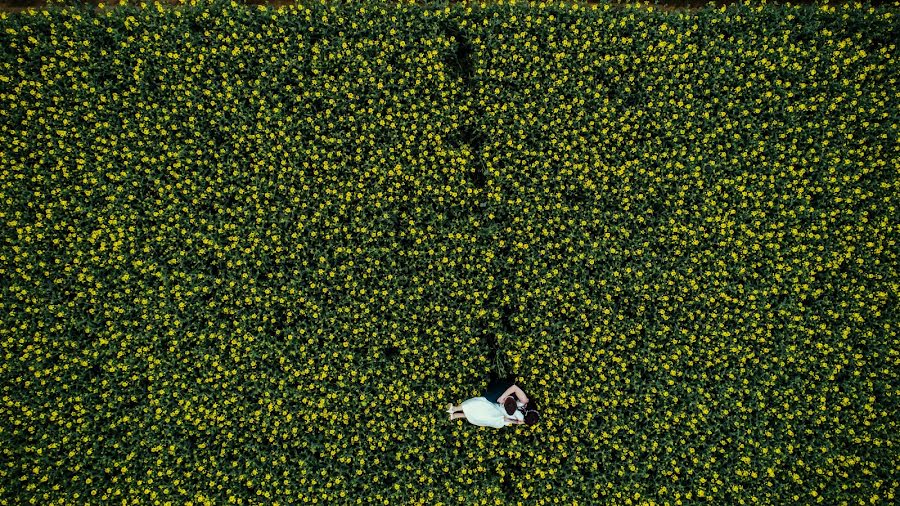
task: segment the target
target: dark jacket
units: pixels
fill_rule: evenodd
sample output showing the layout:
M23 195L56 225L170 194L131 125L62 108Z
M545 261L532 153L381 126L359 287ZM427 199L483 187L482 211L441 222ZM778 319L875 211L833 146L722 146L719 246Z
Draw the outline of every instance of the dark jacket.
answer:
M505 378L500 378L494 379L490 382L482 396L492 402L498 402L499 396L509 388L515 384L515 377L507 377Z

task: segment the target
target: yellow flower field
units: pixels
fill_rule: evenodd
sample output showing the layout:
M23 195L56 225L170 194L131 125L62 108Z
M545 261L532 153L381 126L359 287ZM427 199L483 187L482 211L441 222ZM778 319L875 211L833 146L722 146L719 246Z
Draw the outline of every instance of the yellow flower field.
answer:
M278 8L217 0L180 5L68 6L0 15L0 504L826 504L893 504L898 492L898 291L900 3L791 6L753 3L692 11L550 2L451 3L303 2ZM494 430L448 419L442 406L480 395L491 373L512 374L540 405L541 423Z

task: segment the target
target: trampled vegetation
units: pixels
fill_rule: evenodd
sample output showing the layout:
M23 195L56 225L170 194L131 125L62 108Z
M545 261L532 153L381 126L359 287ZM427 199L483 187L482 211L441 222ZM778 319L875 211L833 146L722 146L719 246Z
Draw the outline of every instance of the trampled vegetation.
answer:
M900 187L898 55L900 6L742 6L686 12L557 4L409 5L328 2L275 9L217 2L180 7L73 8L0 15L0 466L0 503L479 504L886 504L896 501L898 482L898 191ZM479 395L490 373L513 373L541 407L542 423L496 430L446 420L442 405Z

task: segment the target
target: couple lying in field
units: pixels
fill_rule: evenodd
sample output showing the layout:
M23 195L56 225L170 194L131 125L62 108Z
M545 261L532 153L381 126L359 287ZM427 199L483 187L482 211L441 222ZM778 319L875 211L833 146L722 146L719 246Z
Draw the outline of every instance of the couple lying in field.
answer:
M514 378L503 378L491 381L483 395L465 400L458 407L448 402L447 411L450 415L449 420L464 419L475 425L502 428L508 425L521 424L534 425L540 418L535 404L514 382Z

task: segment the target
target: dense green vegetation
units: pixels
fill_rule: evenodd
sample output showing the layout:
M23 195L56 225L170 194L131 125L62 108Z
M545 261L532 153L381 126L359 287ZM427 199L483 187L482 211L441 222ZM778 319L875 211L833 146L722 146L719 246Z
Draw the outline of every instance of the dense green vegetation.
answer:
M414 5L327 2L277 9L216 2L180 7L64 8L0 16L0 504L163 503L552 504L885 504L895 501L898 485L898 139L900 6L743 6L687 12L556 4ZM512 373L541 408L541 424L496 430L447 420L442 405L479 395L491 373Z

